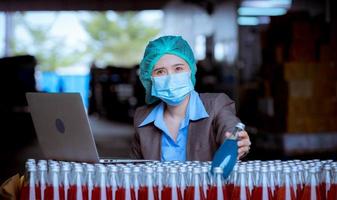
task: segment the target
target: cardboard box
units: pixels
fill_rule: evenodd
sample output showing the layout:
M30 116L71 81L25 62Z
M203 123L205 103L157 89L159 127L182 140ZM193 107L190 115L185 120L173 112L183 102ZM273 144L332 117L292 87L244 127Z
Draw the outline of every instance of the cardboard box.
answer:
M292 37L294 41L301 41L306 40L306 41L310 40L315 41L319 38L320 32L319 28L314 24L311 23L310 19L306 19L308 20L303 20L293 21L292 24Z
M289 81L294 80L312 80L316 78L317 76L318 70L317 63L315 62L288 62L283 65L284 74L284 79Z
M292 61L298 61L307 62L316 61L317 59L316 53L317 54L316 50L315 41L300 41L302 42L298 42L292 43L292 44L289 50L289 60Z
M288 85L289 97L292 98L309 98L313 96L313 82L309 80L291 80L293 81L288 81Z
M317 115L315 116L306 116L291 118L290 116L287 120L287 132L293 133L304 132L316 133L323 132L328 132L333 131L334 126L332 123L331 118L330 116L322 115Z
M337 100L334 96L334 98L323 98L319 99L309 98L289 98L288 102L287 103L287 112L288 117L292 118L314 116L319 116L323 115L328 117L332 117L337 116Z
M292 119L288 119L287 124L287 129L286 131L291 133L292 131L292 133L297 132L307 132L308 130L306 124L306 119L304 118L296 118Z
M322 63L317 63L316 68L317 66L317 72L316 79L319 80L337 80L337 66L336 62L320 62Z
M321 45L320 48L319 58L320 62L327 63L332 62L336 62L337 60L337 48L333 48L332 46L324 44L325 45Z
M322 79L324 80L319 80L311 81L312 83L312 96L315 98L330 98L337 97L337 80L332 80Z

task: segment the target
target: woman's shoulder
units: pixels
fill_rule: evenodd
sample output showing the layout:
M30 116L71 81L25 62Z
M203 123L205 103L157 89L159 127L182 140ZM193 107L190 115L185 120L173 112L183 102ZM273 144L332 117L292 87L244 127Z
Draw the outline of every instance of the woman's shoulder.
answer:
M200 97L200 98L204 103L211 104L217 103L224 104L230 104L234 102L229 96L224 93L199 93Z
M203 103L205 108L210 115L212 115L212 113L216 114L217 113L222 112L229 109L234 109L235 111L235 104L233 100L224 93L199 93L200 98Z
M139 125L149 114L157 104L153 104L149 105L144 105L136 108L134 115L134 123Z

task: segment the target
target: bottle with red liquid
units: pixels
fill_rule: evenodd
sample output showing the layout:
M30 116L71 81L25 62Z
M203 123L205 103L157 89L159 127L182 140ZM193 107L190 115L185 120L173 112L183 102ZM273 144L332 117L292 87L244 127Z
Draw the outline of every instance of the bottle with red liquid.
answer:
M139 200L158 200L158 193L155 192L154 183L153 168L151 167L145 167L144 170L144 177L141 186L139 190Z
M37 172L36 166L34 161L34 163L30 162L32 163L26 163L26 170L24 178L24 182L20 193L20 200L30 200L41 199L40 192L40 190L38 186L38 181L36 175L36 170Z
M187 185L187 180L186 176L187 172L186 166L180 166L179 169L178 186L180 190L180 192L182 196L183 197L184 197L186 192L187 187L188 183Z
M261 163L259 162L255 163L254 164L254 170L253 168L254 172L254 176L253 181L254 179L254 183L256 183L260 182L260 177ZM251 192L250 194L252 194Z
M257 183L254 182L255 174L256 172L254 170L254 166L252 164L248 164L246 165L247 179L247 184L250 194L252 194L254 187Z
M38 191L41 198L41 200L45 200L44 195L47 185L47 163L45 162L39 162L38 164L38 168L37 175L38 179L39 191Z
M276 189L276 168L274 164L270 164L269 166L269 170L268 177L270 188L271 188L272 196L275 197Z
M304 168L302 164L300 162L298 165L297 163L298 169L298 183L300 186L302 190L301 192L302 194L305 185L304 172Z
M318 174L319 168L317 167L311 167L309 170L309 174L306 181L306 184L303 191L302 195L301 200L312 200L310 199L320 200L322 199L321 190L319 186L318 178Z
M273 198L270 185L269 183L268 174L268 167L267 165L263 165L261 168L261 174L260 172L261 178L260 176L259 182L257 182L252 193L252 195L251 199L254 200L273 200Z
M226 185L226 189L228 194L228 197L231 198L232 196L232 192L234 188L234 186L237 180L238 176L238 164L237 162L235 166L234 166L233 170L230 175L228 179L228 181Z
M291 177L294 190L296 199L299 200L300 200L302 193L303 189L301 184L299 183L298 176L298 169L297 165L294 164L289 166L291 166Z
M159 200L163 199L162 198L162 193L164 186L164 181L162 180L165 180L164 175L164 167L162 166L158 166L156 167L155 180L155 186L154 191L157 195Z
M140 175L141 171L139 166L133 166L132 169L132 177L131 177L133 188L135 192L135 198L138 199L139 199L138 195L140 192L139 193L140 187Z
M64 161L61 165L60 179L61 181L61 188L65 189L64 190L64 199L67 200L68 200L68 192L70 188L70 183L71 167L69 163L65 162Z
M48 178L47 187L45 191L45 195L44 195L46 200L64 200L64 190L60 183L59 176L60 168L58 163L56 162L51 162L49 165Z
M87 188L84 181L83 174L83 169L82 165L78 164L74 164L76 165L73 165L73 175L71 180L70 187L68 194L68 199L71 200L87 200L88 192Z
M187 184L190 184L192 182L193 172L193 168L195 168L191 165L188 165L187 168L187 175L186 173L187 179Z
M84 181L87 188L87 198L88 200L92 200L92 195L95 182L95 169L93 165L91 164L86 164L85 167L85 181Z
M234 188L232 192L232 196L231 200L250 200L251 195L247 184L246 171L246 169L244 165L240 165L238 171L238 177L236 182L234 186Z
M307 178L309 177L309 173L310 165L309 163L306 163L302 166L304 166L304 172L303 170L304 178L304 185L303 188L305 186Z
M92 200L110 200L112 195L108 193L108 187L107 174L107 170L105 166L101 164L97 164L99 165L96 165L96 172L95 183L92 194Z
M207 193L208 194L211 187L211 183L210 178L208 175L209 170L208 167L209 166L201 166L201 175L200 173L201 184L202 190L204 197L207 197ZM223 181L222 183L224 183Z
M329 192L328 190L327 200L336 200L337 198L337 166L334 166L333 169L332 183Z
M119 187L116 193L116 199L119 200L135 200L135 192L133 186L132 188L131 179L131 168L129 167L123 167L122 170L123 170L122 179L122 183L120 189Z
M321 180L320 186L321 190L322 198L323 200L327 200L329 190L330 190L332 182L332 176L331 174L332 168L330 164L326 164L323 166L323 170Z
M200 178L201 168L197 166L194 166L193 169L192 181L189 184L186 191L186 195L184 199L187 200L205 200L206 198L202 190Z
M108 174L109 178L109 184L108 193L111 194L112 198L112 200L116 200L116 193L119 186L118 175L118 167L115 165L110 165L108 166L109 172Z
M207 197L208 200L225 200L229 199L228 192L227 194L227 189L225 186L222 174L223 174L223 169L220 167L216 167L214 168L213 169L213 182L211 186L210 187Z
M178 169L175 167L169 167L168 170L167 180L165 183L165 185L162 192L162 200L181 200L183 199L182 194L179 188L178 187Z
M277 163L279 164L276 164L276 178L275 191L275 195L274 195L276 199L278 189L280 188L282 183L283 177L283 165L281 163Z
M276 193L276 200L296 200L295 193L292 182L291 177L291 169L288 165L284 165L283 168L283 174L281 177L281 182L278 189Z

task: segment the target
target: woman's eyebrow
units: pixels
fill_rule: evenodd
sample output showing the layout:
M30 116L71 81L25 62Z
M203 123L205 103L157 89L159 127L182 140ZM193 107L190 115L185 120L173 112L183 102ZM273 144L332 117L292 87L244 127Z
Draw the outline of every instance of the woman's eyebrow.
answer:
M171 66L174 67L184 65L183 63L177 63L173 65Z
M157 67L159 68L155 68L154 71L158 70L165 69L165 67Z

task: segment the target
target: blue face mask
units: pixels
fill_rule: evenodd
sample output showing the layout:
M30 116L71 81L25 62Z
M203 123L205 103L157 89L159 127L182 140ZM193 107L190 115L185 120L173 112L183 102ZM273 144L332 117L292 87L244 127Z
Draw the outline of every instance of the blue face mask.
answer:
M190 77L191 77L191 73L189 72L182 72L184 73L180 73L169 75L157 77L151 77L152 81L152 84L151 95L159 98L169 105L179 105L192 90L194 90L194 87Z

